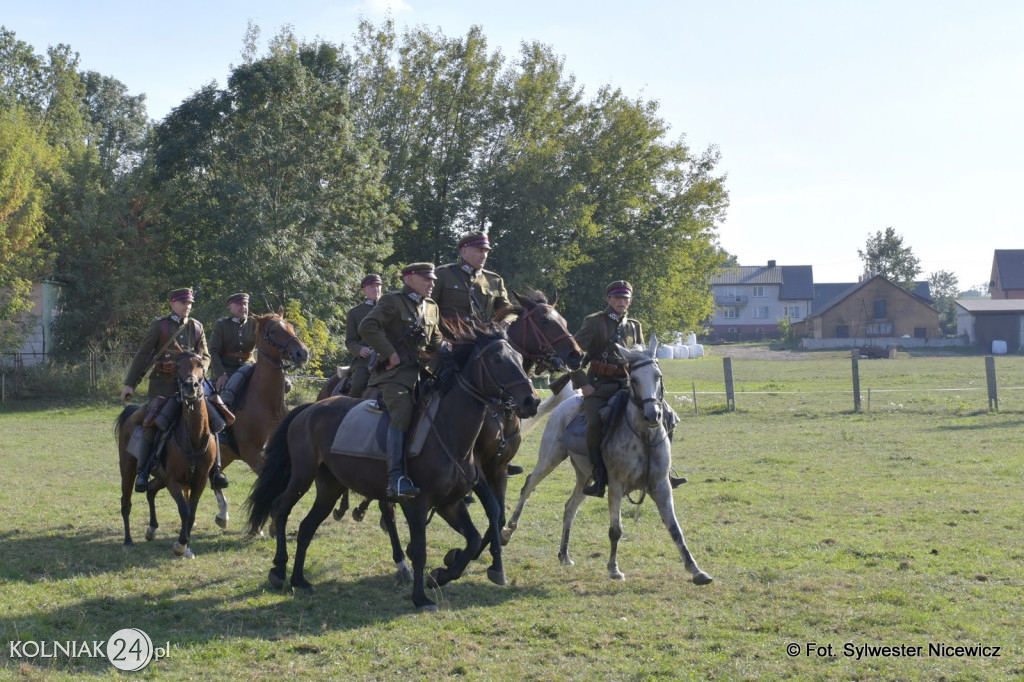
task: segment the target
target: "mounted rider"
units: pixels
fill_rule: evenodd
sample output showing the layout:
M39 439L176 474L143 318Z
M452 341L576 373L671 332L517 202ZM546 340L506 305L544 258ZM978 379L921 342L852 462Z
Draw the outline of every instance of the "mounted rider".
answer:
M496 273L483 269L492 248L488 234L477 231L464 235L458 243L458 249L461 257L460 261L442 265L436 270L437 282L434 292L434 298L444 319L458 319L464 322L480 321L487 322L499 322L508 315L512 307L503 279Z
M585 352L584 363L590 362L587 372L580 369L572 373L573 388L581 390L584 400L584 411L587 423L586 441L588 454L594 468L592 483L584 488L584 494L603 498L607 482L607 475L601 448L603 433L600 410L619 391L628 387L627 363L617 350L616 344L629 348L643 341L642 323L626 316L632 300L633 286L625 280L616 280L606 287L607 308L586 317L581 328L574 336L581 349Z
M121 401L125 402L134 394L134 390L150 369L147 400L137 479L135 485L136 492L145 492L148 487L149 474L154 464L153 449L159 423L157 413L167 399L176 395L178 391L175 362L178 355L185 352L196 353L202 357L204 371L209 367L210 357L202 324L198 320L189 317L194 300L193 290L189 287L170 290L168 297L171 313L157 318L152 321L128 370L120 396Z
M353 359L350 365L350 385L347 395L357 399L362 397L368 385L370 377L370 360L373 350L359 334L359 325L381 298L383 281L378 274L368 274L362 280L360 284L365 300L348 311L345 326L345 348L352 354Z
M437 278L433 264L420 262L407 265L402 269L403 289L383 295L358 326L358 335L377 353L379 358L370 376L369 385L381 389L383 401L390 415L386 446L389 460L387 498L394 500L408 500L421 492L405 474L405 447L415 405L415 393L420 380L421 370L428 370L428 354L439 349L443 342L440 327L440 316L437 304L429 298Z
M214 380L214 388L224 403L231 408L238 397L238 390L246 380L244 376L239 376L233 382L231 378L242 370L242 375L251 370L254 359L253 351L255 347L257 324L255 318L249 314L249 305L250 295L246 293L234 293L225 300L231 315L218 319L214 324L210 340L211 374ZM216 461L211 473L212 488L219 489L228 487L228 480L222 470L220 448L218 448Z

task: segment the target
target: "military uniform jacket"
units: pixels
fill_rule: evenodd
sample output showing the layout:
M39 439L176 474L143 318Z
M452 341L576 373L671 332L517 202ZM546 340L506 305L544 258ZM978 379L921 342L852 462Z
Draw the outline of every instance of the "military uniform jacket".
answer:
M586 316L581 329L573 336L580 347L590 359L590 366L586 374L581 369L572 373L573 388L580 388L585 385L600 386L613 383L620 384L625 383L625 378L601 377L596 374L594 362L609 364L623 367L626 363L615 347L615 343L628 348L643 343L643 334L640 322L627 316L621 325L621 331L614 344L612 340L620 326L620 317L609 307L603 311Z
M144 373L153 361L158 360L165 361L174 359L178 352L175 341L183 352L193 352L202 356L204 371L209 367L210 357L202 324L194 318L187 318L183 320L176 315L167 315L153 319L129 368L124 384L134 389L141 380ZM160 396L167 397L174 395L177 390L176 376L159 370L154 367L150 374L148 394L149 398ZM171 337L175 339L159 358L152 357Z
M363 319L358 328L358 335L379 354L368 385L375 386L385 383L398 383L410 389L414 388L418 380L421 363L420 352L437 350L442 342L438 306L432 299L419 297L410 287L405 286L402 290L385 294ZM400 358L400 364L391 370L386 369L389 357L397 352ZM423 335L410 336L410 329L419 323L423 329Z
M353 356L351 367L367 366L369 359L360 356L360 351L368 345L359 334L359 326L362 321L375 306L374 302L367 300L348 311L346 319L345 347Z
M214 324L210 340L211 373L214 380L225 374L230 374L236 371L242 365L252 361L252 352L256 344L256 332L257 324L255 318L250 314L243 323L236 317L224 317L217 320Z
M443 317L448 318L457 317L465 321L475 317L483 321L491 321L496 313L511 304L502 278L494 272L483 270L474 271L464 263L451 263L439 267L435 272L437 279L433 294Z

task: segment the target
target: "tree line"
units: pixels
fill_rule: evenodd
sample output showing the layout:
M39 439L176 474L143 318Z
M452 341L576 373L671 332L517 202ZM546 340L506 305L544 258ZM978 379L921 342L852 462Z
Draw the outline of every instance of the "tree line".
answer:
M231 70L225 85L205 84L160 121L147 120L144 95L131 95L116 78L78 70L78 55L62 44L39 55L7 28L0 28L0 317L10 338L31 282L45 276L62 283L62 313L56 321L54 353L72 361L89 349L131 347L152 316L164 313L166 290L181 285L197 289L196 317L209 322L225 313L223 299L233 291L250 291L256 312L285 305L319 346L314 349L325 364L340 358L344 312L358 301L358 283L366 272L380 272L391 286L406 261L454 261L460 233L486 228L496 246L488 263L512 287L559 291L560 308L572 327L604 303L604 286L611 279L629 279L637 292L633 312L656 332L696 328L714 309L707 282L727 255L717 245L717 231L729 203L716 147L693 151L682 136L672 140L655 102L629 98L609 85L588 96L550 46L525 41L512 59L491 48L479 27L455 38L424 28L397 29L389 22L362 22L348 44L302 40L286 27L259 52L259 28L251 24L243 43L242 62Z

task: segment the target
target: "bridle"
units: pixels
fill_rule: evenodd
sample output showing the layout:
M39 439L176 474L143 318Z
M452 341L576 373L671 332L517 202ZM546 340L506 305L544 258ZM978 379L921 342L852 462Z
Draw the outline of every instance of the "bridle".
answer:
M494 348L503 345L512 349L509 343L504 339L499 338L492 341L480 348L476 349L473 355L462 370L455 375L459 385L476 400L484 405L491 405L508 410L513 410L516 400L509 389L524 384L532 384L525 375L507 384L501 382L496 379L490 369L481 359ZM488 385L485 380L492 386L496 386L498 390L496 396L484 394L482 388ZM465 378L467 373L474 375L472 379Z
M640 398L632 388L632 381L630 384L630 400L642 411L647 404L652 403L661 404L664 396L664 383L662 377L658 377L658 387L655 395L644 398ZM636 370L651 365L657 365L656 360L652 358L648 358L638 362L629 364L627 372L631 373Z
M191 413L199 407L205 398L202 378L197 383L197 390L190 396L186 394L187 379L195 377L190 373L186 378L182 378L176 368L176 380L178 388L178 392L182 402L184 414L180 423L187 425L191 418ZM203 455L210 449L210 439L206 438L206 444L202 450L197 450L188 434L188 427L185 426L185 440L187 447L182 446L178 439L176 430L172 437L182 451L186 453L190 464L190 471L196 467L194 460ZM177 361L184 357L201 357L194 353L184 353L178 357Z
M515 350L521 354L528 361L553 370L561 371L565 369L565 363L558 357L554 345L567 339L572 340L572 335L567 332L563 332L553 339L549 339L542 331L540 325L533 317L534 313L543 308L551 310L552 306L538 302L518 318L515 322L522 321L520 338L509 338L509 342ZM532 337L535 347L539 348L540 354L527 352L528 344Z
M277 342L271 335L271 325L269 324L264 327L262 339L265 343L278 351L280 362L274 362L269 356L269 354L259 353L259 359L264 359L273 366L283 372L295 368L298 364L291 361L287 349L294 344L302 348L302 343L295 334L288 331L280 320L271 320L279 323L275 327L282 330L289 335L289 339L283 344Z

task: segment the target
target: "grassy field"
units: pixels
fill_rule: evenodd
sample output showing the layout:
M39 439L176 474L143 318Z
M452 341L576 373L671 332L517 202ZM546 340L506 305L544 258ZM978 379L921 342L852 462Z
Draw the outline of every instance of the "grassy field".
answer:
M438 614L413 613L408 587L395 585L387 542L372 513L365 522L327 520L311 546L306 575L318 586L312 595L271 590L266 579L273 543L244 537L241 503L254 477L236 465L230 467L233 525L223 532L213 524L215 500L204 495L190 562L171 557L178 516L168 495L157 498L161 528L156 542L143 543L144 499L138 495L132 520L137 546L123 548L116 457L111 426L117 406L48 407L21 403L0 408L2 555L0 572L0 679L88 679L120 676L105 658L22 658L10 656L10 642L104 640L125 626L143 629L158 647L170 642L168 655L137 675L163 679L311 679L624 680L679 679L1011 680L1024 676L1024 648L1019 628L1024 605L1024 497L1021 493L1021 395L1008 390L998 412L988 412L981 357L917 358L860 362L862 390L899 390L873 401L871 412L852 413L849 357L844 354L809 354L806 361L735 360L737 411L724 411L721 359L662 362L682 420L674 447L675 469L691 480L675 492L676 512L696 559L716 580L708 587L693 586L651 502L627 509L619 558L626 582L607 579L607 506L593 499L583 505L573 533L573 568L557 563L562 506L572 485L571 467L564 463L534 494L505 556L510 586L499 588L485 580L485 562L474 562L466 576L432 595L442 608ZM460 538L436 519L428 531L430 567ZM998 358L1000 386L1024 386L1024 358ZM535 462L539 430L532 433L516 460L530 470ZM291 516L291 532L312 501L307 497ZM683 399L697 384L699 415ZM986 656L950 647L990 646ZM512 480L511 507L524 479Z

